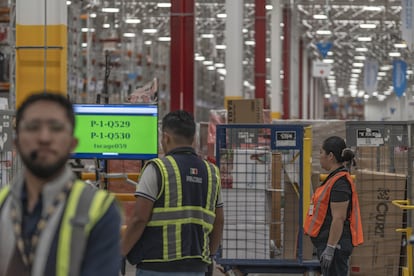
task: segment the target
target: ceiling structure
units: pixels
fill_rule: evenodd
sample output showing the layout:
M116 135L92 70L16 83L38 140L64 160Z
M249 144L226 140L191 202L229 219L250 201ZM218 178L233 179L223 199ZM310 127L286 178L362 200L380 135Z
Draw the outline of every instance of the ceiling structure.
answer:
M281 0L281 5L295 10L295 19L305 46L311 59L323 59L315 46L319 42L332 42L333 46L325 60L332 63L331 76L324 81L324 93L344 97L363 97L367 100L384 100L392 91L392 61L396 58L404 59L409 65L408 83L410 88L412 80L411 65L414 61L409 48L403 48L400 26L401 0ZM96 18L91 19L88 24L101 25L106 24L104 28L98 27L101 37L108 33L115 34L120 38L120 42L131 41L131 37L125 37L126 33L134 35L139 42L138 48L142 50L145 45L154 45L162 44L163 49L168 50L168 39L170 31L170 10L168 6L169 0L82 0L81 12L87 14L96 14ZM196 69L203 78L199 78L197 84L201 94L211 91L224 95L225 53L222 45L225 45L225 19L219 15L225 13L225 0L195 0L195 39L195 51ZM254 41L254 0L244 0L244 22L243 26L244 42L244 93L251 93L254 89L254 45L245 42ZM378 91L369 97L364 95L363 84L363 64L366 59L376 59L380 67ZM269 0L266 6L268 13L268 38L267 57L270 57L269 49L270 43L270 12L272 8ZM206 108L219 108L223 102L220 97L215 103L205 105ZM119 8L119 13L102 12L102 8ZM126 19L139 19L139 23L127 24ZM155 33L144 33L144 29L156 29ZM270 86L270 64L266 75ZM216 76L206 79L204 74L208 72ZM401 55L396 57L389 55ZM359 41L364 39L369 41Z

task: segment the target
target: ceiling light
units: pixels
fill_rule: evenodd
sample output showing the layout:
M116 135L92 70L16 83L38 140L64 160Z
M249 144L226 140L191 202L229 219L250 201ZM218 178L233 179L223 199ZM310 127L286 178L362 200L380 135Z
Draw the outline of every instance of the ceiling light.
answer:
M334 63L334 60L332 59L323 59L323 63L327 63L328 64Z
M332 51L328 51L327 55L330 56L334 55L333 54L333 52Z
M385 76L388 74L385 72L378 72L378 76Z
M205 57L203 56L199 56L195 57L195 60L198 61L204 61L205 59Z
M80 45L84 48L88 47L87 46L87 43L83 43Z
M326 98L330 98L332 96L329 94L324 94L325 99Z
M245 41L245 45L247 45L251 46L255 45L255 41Z
M213 66L208 66L207 69L208 70L210 71L215 70L215 67Z
M273 6L271 5L266 5L265 8L267 10L272 10L273 8Z
M391 69L391 66L387 65L383 66L381 66L380 69L382 71L387 71Z
M207 65L205 66L209 65L213 65L213 61L209 61L205 60L207 61L203 61L203 65Z
M146 41L143 43L146 45L151 45L152 43L152 41L148 41L150 40Z
M92 13L88 16L91 18L96 18L97 16L97 14L96 13Z
M360 77L359 76L359 74L351 74L351 77L356 78Z
M157 29L143 29L142 31L143 33L152 34L157 32Z
M357 40L363 42L371 41L371 37L358 37Z
M164 8L170 8L171 7L171 3L159 3L158 2L157 7Z
M413 75L413 70L407 70L407 74L411 75L412 73Z
M361 69L353 68L352 71L352 73L360 73L363 71Z
M84 32L95 32L95 29L93 28L87 29L89 28L81 28L81 31Z
M356 48L355 50L358 52L366 52L369 50L366 48Z
M141 23L141 20L136 18L127 18L129 19L125 19L125 23L130 24L136 24Z
M171 37L160 37L159 36L158 41L164 42L168 42L171 41Z
M219 68L218 70L217 68L217 72L222 75L226 75L227 72L226 69L223 68Z
M248 31L248 29L244 28L242 30L243 33L247 33Z
M107 28L105 29L110 28L110 24L106 23L104 25L103 23L103 28Z
M329 30L318 30L317 29L316 34L323 35L330 35L333 33Z
M123 36L126 37L134 37L137 35L134 33L124 33Z
M217 18L226 18L227 16L227 14L223 13L219 13L221 14L217 14Z
M313 15L313 18L316 19L327 19L328 18L327 15L321 14L317 14Z
M359 28L368 29L372 29L376 28L376 24L370 23L363 23L359 25L361 27Z
M399 48L406 48L407 46L407 44L405 43L398 43L394 44L394 47Z
M269 58L264 59L267 61L265 62L271 62L271 59Z
M358 97L363 97L365 95L365 91L361 90L358 92Z
M353 67L362 67L365 65L362 63L352 63Z
M102 8L102 12L111 13L117 13L119 12L119 8Z
M215 48L218 49L222 50L226 49L226 45L216 45Z
M399 52L390 52L388 55L391 57L400 57L401 55L401 53Z
M225 64L224 66L224 63L216 63L215 66L217 68L224 68Z
M212 34L201 34L201 37L204 38L214 38L214 35Z
M354 58L357 60L364 60L367 58L364 56L355 56Z
M382 9L382 7L378 6L365 6L364 5L363 10L368 11L381 11Z
M71 5L72 2L70 1L66 1L66 5Z

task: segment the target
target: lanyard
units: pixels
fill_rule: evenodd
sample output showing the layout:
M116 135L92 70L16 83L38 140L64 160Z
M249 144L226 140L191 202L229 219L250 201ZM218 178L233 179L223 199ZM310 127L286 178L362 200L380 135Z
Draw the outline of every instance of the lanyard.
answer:
M65 201L69 193L72 186L72 182L70 180L59 193L55 197L51 205L47 208L45 213L41 217L36 226L36 229L30 240L25 240L22 235L22 222L18 218L18 213L15 204L11 203L11 218L13 225L13 230L16 237L17 244L17 248L20 253L22 257L23 262L27 267L31 268L33 263L36 249L40 236L42 232L46 226L48 221L51 216L55 211L59 205L61 203Z

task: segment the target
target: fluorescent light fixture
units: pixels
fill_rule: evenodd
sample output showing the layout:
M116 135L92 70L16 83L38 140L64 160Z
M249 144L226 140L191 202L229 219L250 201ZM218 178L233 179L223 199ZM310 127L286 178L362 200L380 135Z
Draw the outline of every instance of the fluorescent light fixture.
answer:
M213 66L208 66L207 69L208 70L210 71L215 70L215 67Z
M382 80L382 77L381 76L377 76L377 80Z
M267 62L271 62L271 58L266 58L265 61Z
M157 3L157 7L164 8L170 8L171 7L171 3Z
M171 37L160 37L159 36L158 41L164 42L168 42L171 41Z
M351 97L356 97L357 96L358 90L351 90L350 89Z
M356 78L360 77L359 76L359 74L351 74L351 77Z
M215 66L217 68L224 68L225 64L224 66L224 63L216 63Z
M203 60L203 65L207 65L205 66L209 65L213 65L213 61L211 61L205 60L204 62Z
M336 83L336 80L334 79L330 79L326 81L328 81L328 83Z
M388 55L391 57L400 57L401 55L401 53L399 52L390 52Z
M201 37L204 38L214 38L214 35L212 34L201 34Z
M379 101L384 101L386 98L386 96L384 95L378 95L377 97Z
M391 66L387 65L383 65L385 66L381 66L380 69L382 71L387 71L391 69Z
M226 45L216 45L215 48L219 50L223 50L226 49Z
M321 35L330 35L333 33L329 30L318 30L317 29L316 34Z
M110 28L110 24L106 23L104 25L103 23L103 28L107 28L105 29Z
M225 68L219 68L218 70L217 68L217 73L221 74L222 75L226 75L227 72Z
M143 43L146 45L151 45L152 43L153 42L148 40Z
M378 92L376 91L375 90L372 94L372 96L377 97L378 96Z
M357 40L363 42L367 42L372 40L371 37L358 37Z
M273 6L271 5L266 5L265 8L267 10L272 10L273 8Z
M130 24L136 24L141 23L141 20L137 18L127 18L126 20L125 18L125 23Z
M361 48L356 48L355 50L358 52L366 52L369 50L367 48L363 47Z
M378 76L385 76L388 74L385 72L378 72Z
M124 33L123 36L126 37L134 37L137 35L134 33Z
M334 60L332 59L323 59L323 63L327 63L328 64L334 63Z
M411 75L412 73L413 75L413 70L407 70L407 74Z
M243 33L247 33L248 31L248 29L244 28L242 30Z
M399 48L406 48L407 46L407 44L405 43L398 43L394 44L394 47Z
M363 71L361 69L353 68L352 71L352 73L360 73Z
M362 63L352 63L353 67L362 67L365 65Z
M370 97L370 95L366 94L365 96L364 94L364 99L369 99Z
M324 94L325 99L326 98L330 98L332 96L329 94Z
M327 55L330 56L334 55L333 54L333 52L332 51L328 51Z
M314 14L313 17L315 19L327 19L328 18L327 15L321 14Z
M355 56L354 58L357 60L364 60L367 58L364 56Z
M376 24L370 23L363 23L359 25L361 27L359 28L368 29L372 29L376 28Z
M89 28L81 28L81 31L84 32L95 32L95 29L93 28L87 29Z
M382 9L382 7L378 6L365 6L364 5L363 10L368 11L381 11Z
M66 5L71 5L72 2L70 1L66 1Z
M219 13L221 14L217 14L217 18L227 18L227 14L223 13Z
M86 48L88 44L87 43L83 43L80 45L84 48Z
M142 31L143 33L152 34L157 33L157 29L143 29Z
M92 13L88 16L91 18L96 18L97 16L97 14L96 13Z
M359 97L363 97L365 95L365 91L361 90L360 90L357 95Z
M205 57L203 56L199 56L195 57L195 60L198 61L204 61L205 59Z
M119 8L102 8L102 12L111 13L117 13L119 12Z
M119 24L116 23L114 26L114 28L119 28Z
M247 45L251 46L255 45L255 41L245 41L245 45Z

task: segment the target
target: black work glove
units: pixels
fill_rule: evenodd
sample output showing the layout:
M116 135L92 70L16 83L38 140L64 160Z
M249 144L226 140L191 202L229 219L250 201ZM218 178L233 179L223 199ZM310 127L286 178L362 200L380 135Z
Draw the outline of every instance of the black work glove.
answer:
M322 270L328 270L330 266L334 256L335 248L337 247L328 244L325 249L322 253L320 257L320 262Z

